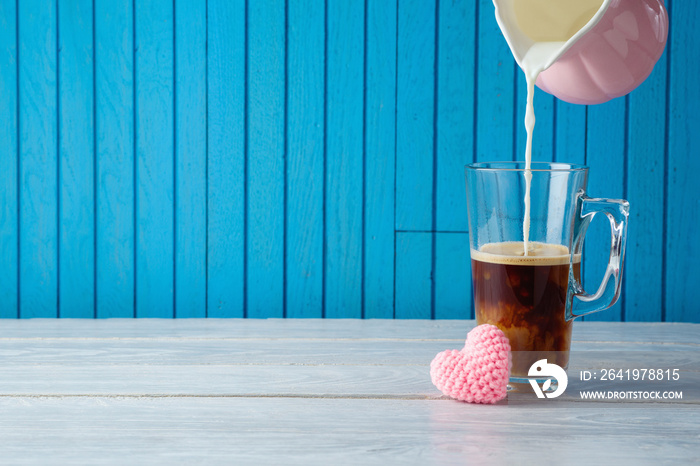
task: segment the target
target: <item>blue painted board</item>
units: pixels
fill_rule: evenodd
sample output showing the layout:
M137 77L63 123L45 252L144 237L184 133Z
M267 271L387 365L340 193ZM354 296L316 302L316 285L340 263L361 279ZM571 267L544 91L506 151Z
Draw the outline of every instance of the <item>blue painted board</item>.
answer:
M135 300L134 205L135 182L134 175L134 83L133 12L131 2L121 3L105 0L95 0L94 6L95 38L95 151L96 181L95 201L96 209L96 316L100 318L121 317L133 317Z
M173 62L173 2L163 0L144 0L135 3L135 83L136 105L135 112L136 172L136 317L174 317L174 206L174 108L173 93L174 85Z
M396 99L395 92L397 65L396 61L397 33L397 1L368 0L366 13L365 124L364 146L365 158L364 227L364 318L392 318L394 314L395 195L396 129Z
M18 318L18 147L17 143L18 127L17 62L17 40L16 20L17 16L16 1L0 1L0 119L3 123L0 127L0 140L4 142L0 147L0 215L0 276L4 278L0 282L0 318Z
M700 115L698 111L700 100L700 91L697 77L700 72L700 64L697 59L700 42L697 32L697 20L700 10L698 2L675 1L668 3L672 13L669 40L670 77L667 113L668 123L668 143L666 185L665 252L665 321L700 322L700 301L698 297L698 285L700 281L700 269L697 265L700 257L700 214L700 184L697 179L700 172Z
M587 162L592 168L589 174L588 193L590 197L620 199L624 198L624 176L627 152L625 138L626 114L626 97L621 97L606 103L589 107L587 129ZM596 215L587 232L584 244L583 259L584 263L583 284L588 293L595 293L603 277L609 260L610 246L610 224L608 218L603 214ZM587 316L585 320L600 321L620 321L622 317L623 297L612 308Z
M58 0L58 100L59 104L58 121L59 145L58 149L59 217L59 308L61 317L80 318L91 318L95 316L95 203L94 188L95 184L94 137L94 96L93 5L91 0Z
M554 137L553 148L553 157L554 161L562 163L585 164L586 158L586 131L588 106L572 104L556 99L555 98L553 106L553 123L554 127L553 132Z
M284 137L285 105L285 2L281 0L265 2L248 2L248 28L247 55L248 59L247 156L246 273L246 309L248 317L282 317L284 308L284 244L285 142Z
M396 241L395 319L430 319L433 314L432 304L433 290L433 266L432 262L433 240L433 233L427 232L397 232Z
M515 153L515 137L514 133L516 73L521 73L496 22L494 6L491 0L478 0L478 32L476 84L477 88L475 113L476 123L476 142L475 161L495 161L512 160Z
M325 21L323 1L290 0L288 4L287 55L287 126L286 239L286 305L286 317L321 317L323 308L323 280L324 130L324 51Z
M325 317L347 317L360 318L362 314L362 276L363 166L364 162L363 145L364 7L362 2L349 2L342 0L328 0L327 8L326 121L325 226L325 270L324 309Z
M111 2L104 0L0 1L0 140L0 317L67 317L199 316L220 317L462 317L470 311L469 289L452 283L470 271L463 261L467 225L462 165L474 160L521 159L525 143L523 120L526 92L523 78L496 23L492 1L410 0L275 0L261 3L248 0L154 0ZM700 245L695 242L700 185L693 178L698 169L698 92L694 84L697 5L668 1L671 30L668 50L647 82L627 97L599 106L571 105L536 90L536 124L533 159L589 164L589 195L628 198L632 206L623 294L618 306L588 319L693 321L700 319L700 311L693 294ZM603 216L590 227L583 271L587 291L595 291L608 259L609 225Z
M206 42L206 3L196 0L176 0L174 4L175 42L174 50L175 94L175 215L175 236L174 240L175 256L175 317L204 317L206 313L206 194L207 187L206 102L207 65Z
M475 70L477 66L475 59L476 29L476 2L458 2L444 1L439 3L437 58L437 104L436 139L435 208L436 222L435 227L437 231L468 231L468 223L464 166L472 162L474 141Z
M245 0L209 0L207 6L207 41L208 45L207 66L207 256L207 317L244 317L245 185L245 21Z
M663 237L665 124L667 56L663 54L647 81L629 95L627 182L626 199L631 203L630 223L623 275L626 321L661 321L662 313L663 241L658 240Z
M436 319L468 319L473 318L471 266L469 237L467 233L440 232L435 234L435 307L434 314Z
M436 5L435 0L407 0L398 3L397 74L397 97L396 123L397 127L396 156L396 229L400 231L408 230L429 231L434 228L434 151L435 91Z
M553 161L561 163L566 163L582 165L586 165L587 129L587 122L588 108L587 106L568 103L555 98L553 105ZM585 263L581 263L581 277L586 273Z
M19 128L19 235L20 276L19 281L20 317L58 317L58 244L57 127L57 13L55 1L29 0L18 2L19 77Z

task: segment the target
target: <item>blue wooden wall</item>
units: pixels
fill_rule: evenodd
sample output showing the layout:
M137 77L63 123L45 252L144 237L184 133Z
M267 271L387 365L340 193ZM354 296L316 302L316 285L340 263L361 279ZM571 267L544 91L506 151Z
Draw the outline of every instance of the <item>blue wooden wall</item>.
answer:
M246 317L469 318L472 314L463 165L472 161L523 159L525 140L523 124L526 85L498 29L489 0L0 0L0 317ZM630 95L600 106L582 107L560 102L538 90L534 159L590 164L590 195L627 198L632 206L623 296L617 306L590 319L638 321L700 321L700 114L698 1L667 1L672 24L667 49L648 81ZM598 219L591 228L584 268L589 289L603 274L608 223Z

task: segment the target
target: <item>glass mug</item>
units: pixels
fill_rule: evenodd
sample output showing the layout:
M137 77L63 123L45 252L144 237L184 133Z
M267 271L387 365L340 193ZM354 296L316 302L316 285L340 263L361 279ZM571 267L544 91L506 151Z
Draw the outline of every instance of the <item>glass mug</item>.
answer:
M563 163L531 163L530 218L528 252L525 256L524 235L526 172L524 162L472 163L466 166L466 176L474 303L477 325L488 323L498 326L509 339L513 356L510 378L510 389L528 383L531 366L542 358L567 370L573 319L608 308L617 301L621 287L621 278L627 231L629 204L626 200L594 199L586 196L588 167ZM584 291L580 278L581 253L586 230L596 213L603 213L609 218L611 227L611 247L609 260L602 283L594 295Z

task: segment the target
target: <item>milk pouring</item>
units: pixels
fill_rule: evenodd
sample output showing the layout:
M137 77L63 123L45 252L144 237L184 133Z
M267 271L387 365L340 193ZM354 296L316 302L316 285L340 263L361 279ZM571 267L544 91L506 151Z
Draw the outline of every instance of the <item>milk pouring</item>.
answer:
M600 103L626 94L639 85L650 73L664 49L668 30L668 19L662 0L494 0L498 23L518 64L525 74L527 85L527 101L525 123L527 133L524 177L526 181L523 230L524 255L529 256L530 206L532 143L535 120L533 101L535 85L559 98L573 103L588 104Z

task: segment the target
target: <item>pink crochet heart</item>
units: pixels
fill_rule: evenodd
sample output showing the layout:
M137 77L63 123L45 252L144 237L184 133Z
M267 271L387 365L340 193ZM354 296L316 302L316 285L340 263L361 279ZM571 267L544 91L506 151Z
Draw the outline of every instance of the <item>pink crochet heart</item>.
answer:
M509 341L503 332L495 326L488 324L484 324L476 327L468 333L466 343L462 350L447 350L440 353L432 360L430 373L433 384L444 394L457 400L478 403L495 403L506 397L511 358Z

